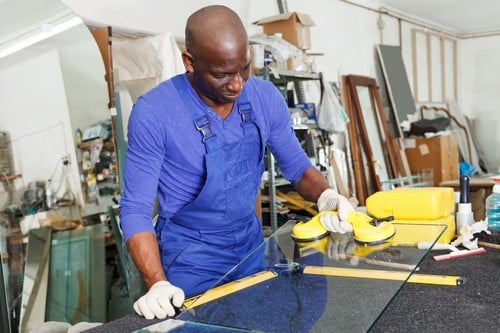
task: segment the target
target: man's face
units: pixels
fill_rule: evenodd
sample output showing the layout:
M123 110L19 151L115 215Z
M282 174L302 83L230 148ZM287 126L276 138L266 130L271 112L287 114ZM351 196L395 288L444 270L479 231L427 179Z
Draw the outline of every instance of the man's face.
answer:
M241 93L243 87L249 76L250 64L250 55L247 45L229 51L219 50L210 50L210 48L205 48L206 52L186 52L185 56L189 57L191 61L191 70L187 70L192 73L194 87L206 102L213 103L221 105L233 103Z

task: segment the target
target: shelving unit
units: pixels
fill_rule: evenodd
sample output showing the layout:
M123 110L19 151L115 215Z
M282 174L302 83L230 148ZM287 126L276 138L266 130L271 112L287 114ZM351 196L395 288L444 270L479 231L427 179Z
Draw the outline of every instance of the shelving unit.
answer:
M99 202L99 184L111 184L115 187L115 181L117 169L114 154L114 147L112 141L105 141L101 138L96 138L79 144L78 146L80 158L80 169L82 173L82 183L86 197L86 202ZM102 161L102 153L109 155L106 161Z
M272 82L281 92L286 100L287 97L288 83L295 83L303 81L318 80L322 78L322 73L302 72L296 71L270 70L267 74L265 78ZM277 188L276 178L275 159L271 152L267 150L267 165L268 177L267 184L269 192L269 218L272 231L277 230L279 226L278 223L277 201L276 186ZM295 131L317 128L316 124L305 123L303 124L292 124Z

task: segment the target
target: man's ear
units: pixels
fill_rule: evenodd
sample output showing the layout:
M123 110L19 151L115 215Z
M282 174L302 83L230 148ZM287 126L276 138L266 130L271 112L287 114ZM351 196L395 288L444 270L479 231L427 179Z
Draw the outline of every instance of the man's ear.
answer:
M187 51L183 51L182 54L182 58L186 71L190 73L194 72L193 65L193 59L192 55L188 52Z

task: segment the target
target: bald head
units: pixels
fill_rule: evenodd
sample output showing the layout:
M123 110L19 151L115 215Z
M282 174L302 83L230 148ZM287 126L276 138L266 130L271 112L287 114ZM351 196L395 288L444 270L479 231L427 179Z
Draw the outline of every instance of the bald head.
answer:
M229 8L221 5L215 5L202 8L194 13L188 18L185 31L185 37L186 49L192 52L205 52L206 48L224 50L228 48L235 48L243 43L247 45L248 41L247 33L241 20L237 14Z

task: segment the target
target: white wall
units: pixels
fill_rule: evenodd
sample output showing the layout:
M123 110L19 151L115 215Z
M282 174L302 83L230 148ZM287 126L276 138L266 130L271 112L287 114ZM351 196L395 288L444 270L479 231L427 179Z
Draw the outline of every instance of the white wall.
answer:
M493 172L500 173L500 80L499 76L500 72L500 36L487 37L462 40L460 46L461 63L460 67L461 79L463 83L460 92L460 104L465 114L470 115L474 120L479 145L483 150L491 167Z
M319 68L324 72L328 79L336 81L339 73L353 73L374 76L376 72L375 65L375 51L373 47L375 43L380 43L379 32L376 23L379 14L354 7L340 1L314 0L305 1L297 0L289 0L288 4L289 10L309 13L317 25L311 28L311 35L313 48L309 51L324 53L323 57L318 57ZM262 32L261 27L251 23L261 18L278 14L277 1L261 0L211 1L195 0L172 2L153 0L148 0L139 2L132 0L123 1L119 0L98 1L62 0L78 14L87 21L104 23L112 26L115 31L134 31L156 33L171 32L178 38L182 39L184 35L184 28L187 17L195 10L205 5L214 4L222 4L232 8L240 15L250 35ZM397 23L395 19L387 17L383 43L398 44L399 40Z
M58 40L54 42L60 55L61 68L65 86L73 135L77 128L83 130L93 124L110 118L110 114L108 108L108 94L107 85L105 79L105 70L102 58L95 40L86 26L82 24L67 34L57 36Z
M0 64L0 87L2 87L2 97L0 101L0 121L2 128L10 133L15 170L22 175L25 184L35 181L42 181L50 179L64 156L72 155L74 161L74 146L71 134L68 108L58 53L53 50L33 53L27 50Z
M107 108L107 88L104 78L104 65L92 36L85 25L82 24L32 47L0 59L0 130L9 132L11 138L15 171L23 176L16 183L20 195L29 182L44 181L53 177L56 189L62 176L62 158L69 155L71 164L70 182L78 201L82 203L81 189L74 130L79 127L83 129L92 124L110 117ZM7 194L0 190L0 206L7 200Z
M311 28L312 52L321 52L325 55L317 58L318 69L331 81L337 81L340 74L359 74L375 77L381 86L384 100L384 86L375 55L374 46L379 43L394 45L398 45L401 37L403 56L410 82L413 87L413 77L411 59L412 54L410 36L410 31L413 25L403 21L400 28L397 19L383 15L385 26L381 36L377 26L378 14L337 0L288 0L288 10L308 13L314 20L317 25ZM62 0L86 20L107 24L121 30L139 31L156 33L171 32L179 38L183 37L185 20L192 11L209 4L224 4L237 11L246 25L250 34L260 32L260 28L250 24L258 19L279 13L276 1L262 0L205 1L199 0L176 1L150 0L137 1L132 0ZM500 42L498 38L459 40L458 102L461 109L466 115L478 118L476 131L480 135L479 142L491 166L500 166L500 154L496 148L500 143L498 131L500 112L491 112L498 103L495 93L500 81L493 75L500 62L498 55ZM372 8L378 8L376 1L365 0L365 5L373 4ZM479 73L483 73L482 79L478 81Z

